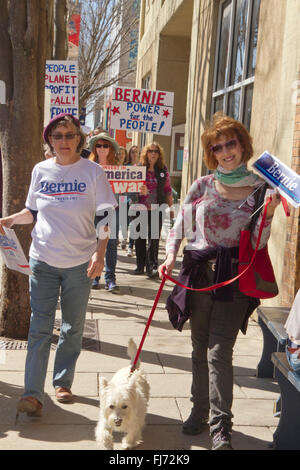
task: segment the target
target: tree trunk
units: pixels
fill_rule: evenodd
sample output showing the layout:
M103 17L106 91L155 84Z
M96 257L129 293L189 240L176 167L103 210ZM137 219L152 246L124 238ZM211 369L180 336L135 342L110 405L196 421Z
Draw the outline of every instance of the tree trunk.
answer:
M68 52L67 29L67 21L68 11L67 7L66 0L55 0L54 12L55 21L54 19L55 29L54 56L54 60L66 60Z
M0 79L6 83L6 105L0 105L0 142L2 155L3 175L3 217L19 211L24 208L33 166L43 158L42 147L42 133L44 113L44 75L49 27L48 21L50 0L0 0ZM15 338L27 338L30 318L30 310L28 286L28 277L15 271L9 270L3 265L2 270L2 279L0 313L0 335ZM32 225L14 226L14 228L27 257L31 240L30 233L32 229Z

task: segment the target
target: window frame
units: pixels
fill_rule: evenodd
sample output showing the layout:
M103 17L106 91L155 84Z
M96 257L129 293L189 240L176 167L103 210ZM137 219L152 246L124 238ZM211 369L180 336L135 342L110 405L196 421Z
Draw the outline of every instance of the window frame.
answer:
M211 115L214 115L215 102L216 98L223 96L223 103L222 110L228 114L230 93L239 90L241 90L239 102L239 115L237 119L242 122L244 122L245 109L245 95L247 86L254 84L255 78L255 71L253 76L247 78L249 59L250 59L249 54L252 26L253 18L253 10L255 5L254 0L248 0L246 33L245 38L245 46L243 66L242 79L237 83L230 85L232 62L232 55L234 40L235 19L237 6L237 0L221 0L218 13L217 38L215 51L216 51L214 64L213 87L211 106ZM221 30L224 8L226 3L231 4L230 23L228 46L225 74L225 87L216 91L218 79L221 37L222 29Z
M175 157L174 150L175 152L175 140L176 134L183 134L183 140L184 138L185 132L185 128L186 124L184 123L182 124L176 125L172 127L171 144L170 165L169 172L170 170L170 176L181 176L182 174L182 170L178 170L174 169ZM183 146L183 154L184 152L184 144Z

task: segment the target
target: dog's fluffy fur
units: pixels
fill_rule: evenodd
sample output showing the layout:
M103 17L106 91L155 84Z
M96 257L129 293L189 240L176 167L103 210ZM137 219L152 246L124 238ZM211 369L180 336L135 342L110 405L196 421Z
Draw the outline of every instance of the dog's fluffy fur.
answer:
M100 377L100 410L99 419L95 433L98 446L103 449L113 449L113 431L118 431L126 434L122 441L122 449L129 449L135 447L142 442L142 429L144 424L150 392L150 387L143 372L139 368L139 360L134 371L130 376L131 365L121 369L116 372L110 382L103 377ZM137 348L132 338L129 341L127 351L132 364L136 355Z

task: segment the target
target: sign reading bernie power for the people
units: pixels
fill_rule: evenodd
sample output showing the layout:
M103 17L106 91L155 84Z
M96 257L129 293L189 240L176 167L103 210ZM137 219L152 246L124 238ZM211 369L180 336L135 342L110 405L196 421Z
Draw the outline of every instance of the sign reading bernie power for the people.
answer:
M172 131L172 122L174 99L174 92L169 92L145 89L139 89L116 86L113 90L111 109L111 121L110 125L111 129L118 129L128 131L134 131L142 133L149 133L170 136Z
M253 165L254 167L260 174L272 187L277 188L281 195L287 199L290 204L297 208L300 206L300 176L283 163L277 158L270 154L269 152L265 151Z

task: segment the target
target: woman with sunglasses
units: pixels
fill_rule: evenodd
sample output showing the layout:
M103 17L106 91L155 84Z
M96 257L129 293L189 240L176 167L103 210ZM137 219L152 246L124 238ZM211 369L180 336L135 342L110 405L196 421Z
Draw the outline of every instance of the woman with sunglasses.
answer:
M143 274L145 267L148 277L153 278L158 277L158 255L160 235L162 226L162 213L156 205L166 204L171 208L173 205L173 199L169 173L164 161L164 152L161 146L155 142L146 146L141 150L140 164L147 167L146 176L146 184L142 186L141 192L139 196L139 203L147 210L148 220L147 232L148 248L146 245L146 240L145 236L139 236L136 240L136 259L137 267L133 273L138 275ZM171 209L172 217L174 216L173 210Z
M241 230L248 228L258 194L263 202L266 185L262 179L247 169L247 162L253 155L252 139L247 130L241 123L218 112L205 130L201 138L206 166L214 173L199 178L191 186L174 226L169 235L166 246L166 260L159 268L160 278L163 271L171 275L179 247L185 235L187 240L179 279L182 284L194 288L202 288L236 277L238 268L238 249ZM208 420L212 439L212 449L231 449L233 382L233 366L232 361L233 349L239 330L246 334L248 318L259 303L258 299L248 297L239 292L238 281L216 291L194 292L176 286L166 302L170 320L175 328L181 330L186 320L190 319L192 347L192 386L191 390L193 406L190 416L183 425L183 432L192 435L202 433ZM267 217L263 230L260 247L264 247L269 238L273 214L280 200L276 195L267 209ZM252 235L252 245L255 247L262 216L260 212L257 217Z
M104 277L105 283L105 289L113 293L119 293L119 288L116 283L116 273L115 275L117 260L117 250L119 227L119 210L117 206L114 212L114 217L111 221L111 231L109 240L107 246L105 258L105 273ZM89 146L91 153L89 159L97 163L102 166L111 165L118 165L117 157L117 153L119 150L119 145L111 136L104 132L92 137L89 142ZM93 280L92 289L99 289L100 276L98 276ZM100 221L101 223L101 218L98 216L95 220L96 227ZM108 213L103 213L104 218Z
M19 213L0 219L0 230L3 234L3 226L9 228L17 224L29 224L35 221L29 255L32 274L29 279L30 300L32 311L28 341L28 348L25 369L25 391L17 406L18 412L25 412L33 416L40 416L44 399L44 389L57 303L60 298L62 320L59 340L57 345L54 364L53 380L57 401L70 403L73 399L71 389L75 371L76 362L80 353L86 311L92 279L100 275L104 265L104 257L107 241L106 235L97 242L94 224L95 211L116 206L116 201L102 169L97 165L79 156L84 142L79 120L69 114L56 115L44 129L44 140L50 147L53 157L39 163L34 167L25 208Z

